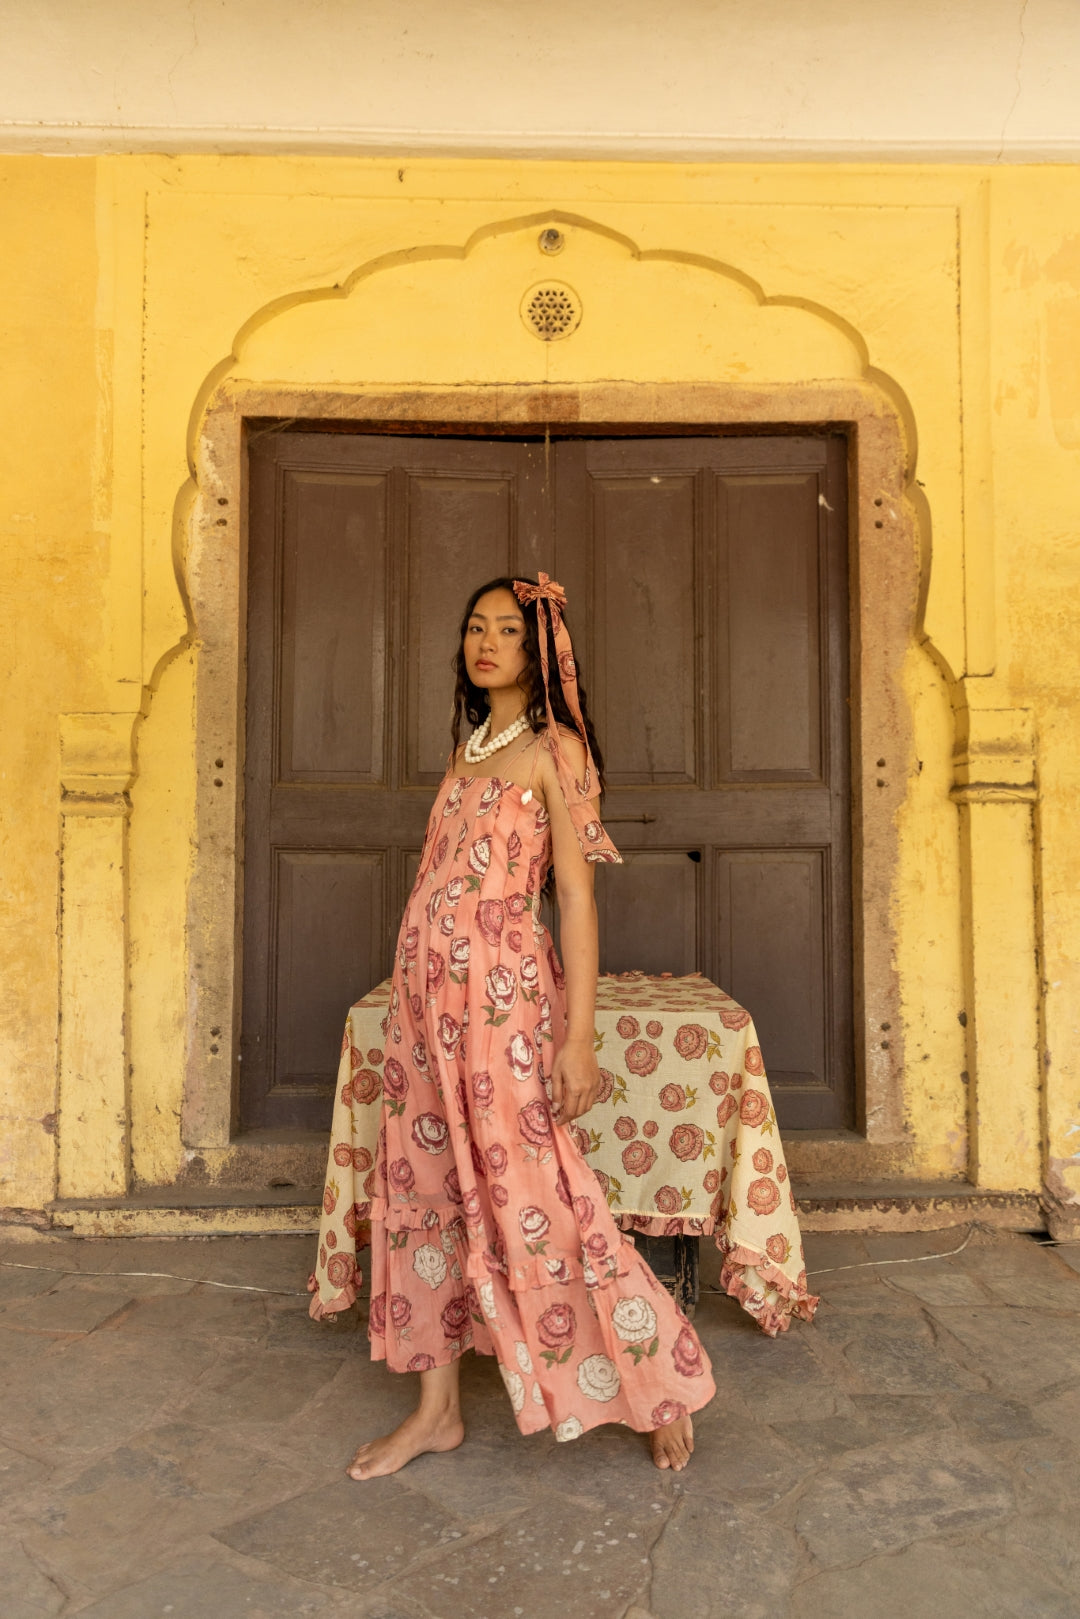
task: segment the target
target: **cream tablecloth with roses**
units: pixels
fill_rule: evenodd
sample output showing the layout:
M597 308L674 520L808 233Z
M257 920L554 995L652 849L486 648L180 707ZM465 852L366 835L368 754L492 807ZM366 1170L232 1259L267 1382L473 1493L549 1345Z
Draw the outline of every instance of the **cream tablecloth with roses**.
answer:
M600 976L596 1004L596 1047L602 1081L601 1095L591 1112L570 1127L622 1229L649 1235L713 1236L724 1258L721 1282L771 1337L786 1329L792 1316L812 1319L818 1300L807 1292L801 1235L761 1052L750 1014L704 976L625 974ZM321 1225L318 1282L324 1306L355 1287L357 1249L367 1245L366 1221L382 1100L383 1028L390 992L389 978L350 1008L342 1048Z

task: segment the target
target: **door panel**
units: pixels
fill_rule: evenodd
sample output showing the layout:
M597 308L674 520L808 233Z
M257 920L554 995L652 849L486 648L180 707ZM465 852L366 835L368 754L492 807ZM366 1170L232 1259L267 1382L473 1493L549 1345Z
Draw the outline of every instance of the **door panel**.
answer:
M278 776L281 781L323 780L374 782L384 780L387 499L386 476L356 477L346 486L327 476L287 472L282 484L283 530ZM363 579L365 589L341 589L342 581Z
M383 957L381 930L386 857L379 853L277 850L275 864L276 970L273 1025L277 1033L269 1056L275 1093L304 1103L310 1090L320 1091L328 1071L335 1072L340 1049L341 1005L350 1005L381 973Z
M567 586L570 622L608 768L605 818L627 864L596 870L602 969L709 973L754 1013L782 1123L790 1128L848 1125L853 1113L847 673L846 446L840 437L646 438L554 442L284 433L261 436L251 448L244 960L241 1125L327 1127L341 1022L349 1002L387 974L434 787L445 769L457 619L469 589L487 577L546 569Z
M821 665L819 624L821 605L818 558L818 478L812 473L771 478L732 476L718 479L717 551L719 594L716 712L719 730L719 778L729 781L821 779Z
M445 771L449 745L447 713L453 686L447 661L433 657L430 649L447 639L449 580L483 580L505 575L510 567L514 512L514 492L510 477L501 474L463 478L454 473L409 475L406 494L408 531L409 588L405 605L404 643L408 660L408 779L415 783L438 782Z
M752 1011L770 1077L787 1125L813 1127L823 1104L828 1105L825 957L826 852L820 850L730 851L717 855L717 937L720 980L726 985L739 982L739 999Z
M630 474L590 476L587 522L591 522L594 576L593 610L588 623L592 655L588 668L596 700L593 717L606 754L609 785L642 782L693 783L697 778L697 727L700 643L693 633L697 587L696 479L693 474L659 477Z
M699 958L700 863L693 862L684 850L645 849L629 851L615 881L602 868L598 868L597 895L601 961L606 972L638 970L681 974L695 972ZM617 839L618 825L609 828Z

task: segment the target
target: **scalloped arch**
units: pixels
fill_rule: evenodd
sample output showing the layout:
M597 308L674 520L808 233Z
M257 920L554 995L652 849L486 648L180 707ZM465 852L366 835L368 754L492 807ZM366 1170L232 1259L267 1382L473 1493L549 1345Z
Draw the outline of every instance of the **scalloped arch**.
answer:
M735 265L680 248L647 249L600 221L562 210L548 210L491 220L461 242L408 247L374 256L337 283L280 297L256 310L236 333L230 352L206 378L192 413L192 440L210 395L224 382L320 389L525 382L583 384L599 380L716 382L768 387L872 378L908 416L890 381L874 373L862 335L834 310L786 293L771 293ZM539 343L517 313L524 288L547 275L571 285L583 303L584 317L572 340L555 347ZM565 232L567 247L556 261L539 253L538 231L553 224Z
M734 266L679 248L648 249L588 218L545 209L492 221L457 244L416 246L369 259L335 285L301 292L258 308L238 331L232 351L207 378L191 420L191 475L175 509L174 557L180 590L189 587L188 632L197 639L196 681L197 849L188 910L200 944L192 977L199 1022L192 1032L183 1128L185 1143L231 1151L231 1092L212 1076L232 1070L231 1046L219 1052L219 1031L234 1024L237 804L212 788L219 757L241 777L233 742L244 733L244 418L384 424L503 424L513 433L565 423L575 430L641 423L646 432L674 423L746 425L849 423L854 439L852 533L858 561L855 724L859 757L871 758L884 731L898 759L910 756L909 712L902 699L902 673L917 619L921 556L924 588L931 546L928 515L913 477L914 427L903 391L870 365L865 341L840 316L787 292L773 294ZM903 769L859 803L863 892L887 896L898 856L898 818ZM879 1021L900 1022L892 912L881 902L862 938L861 996ZM539 343L519 318L521 294L545 274L570 283L583 300L584 318L571 339L555 344ZM902 1047L866 1049L867 1116L880 1140L898 1128ZM553 223L564 229L568 245L556 260L539 253L537 233ZM211 1038L224 1061L211 1069L205 1054ZM222 526L223 508L239 518Z

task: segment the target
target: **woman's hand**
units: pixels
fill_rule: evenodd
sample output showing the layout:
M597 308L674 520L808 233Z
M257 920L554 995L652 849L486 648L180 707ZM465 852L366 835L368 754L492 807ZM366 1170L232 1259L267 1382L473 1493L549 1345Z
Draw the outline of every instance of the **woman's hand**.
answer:
M552 1110L556 1123L567 1124L589 1110L596 1101L600 1088L600 1075L592 1039L566 1039L554 1062L551 1085Z

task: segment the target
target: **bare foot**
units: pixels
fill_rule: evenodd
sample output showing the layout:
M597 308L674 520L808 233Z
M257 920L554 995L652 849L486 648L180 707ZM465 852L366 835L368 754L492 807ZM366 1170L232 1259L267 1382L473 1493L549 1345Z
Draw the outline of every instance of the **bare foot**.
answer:
M347 1470L348 1476L360 1481L395 1473L415 1457L428 1452L446 1452L458 1447L464 1439L464 1426L459 1411L429 1413L419 1408L391 1433L361 1445Z
M661 1469L681 1470L685 1468L694 1449L692 1422L691 1417L687 1415L670 1424L653 1430L650 1435L652 1455L656 1466Z

